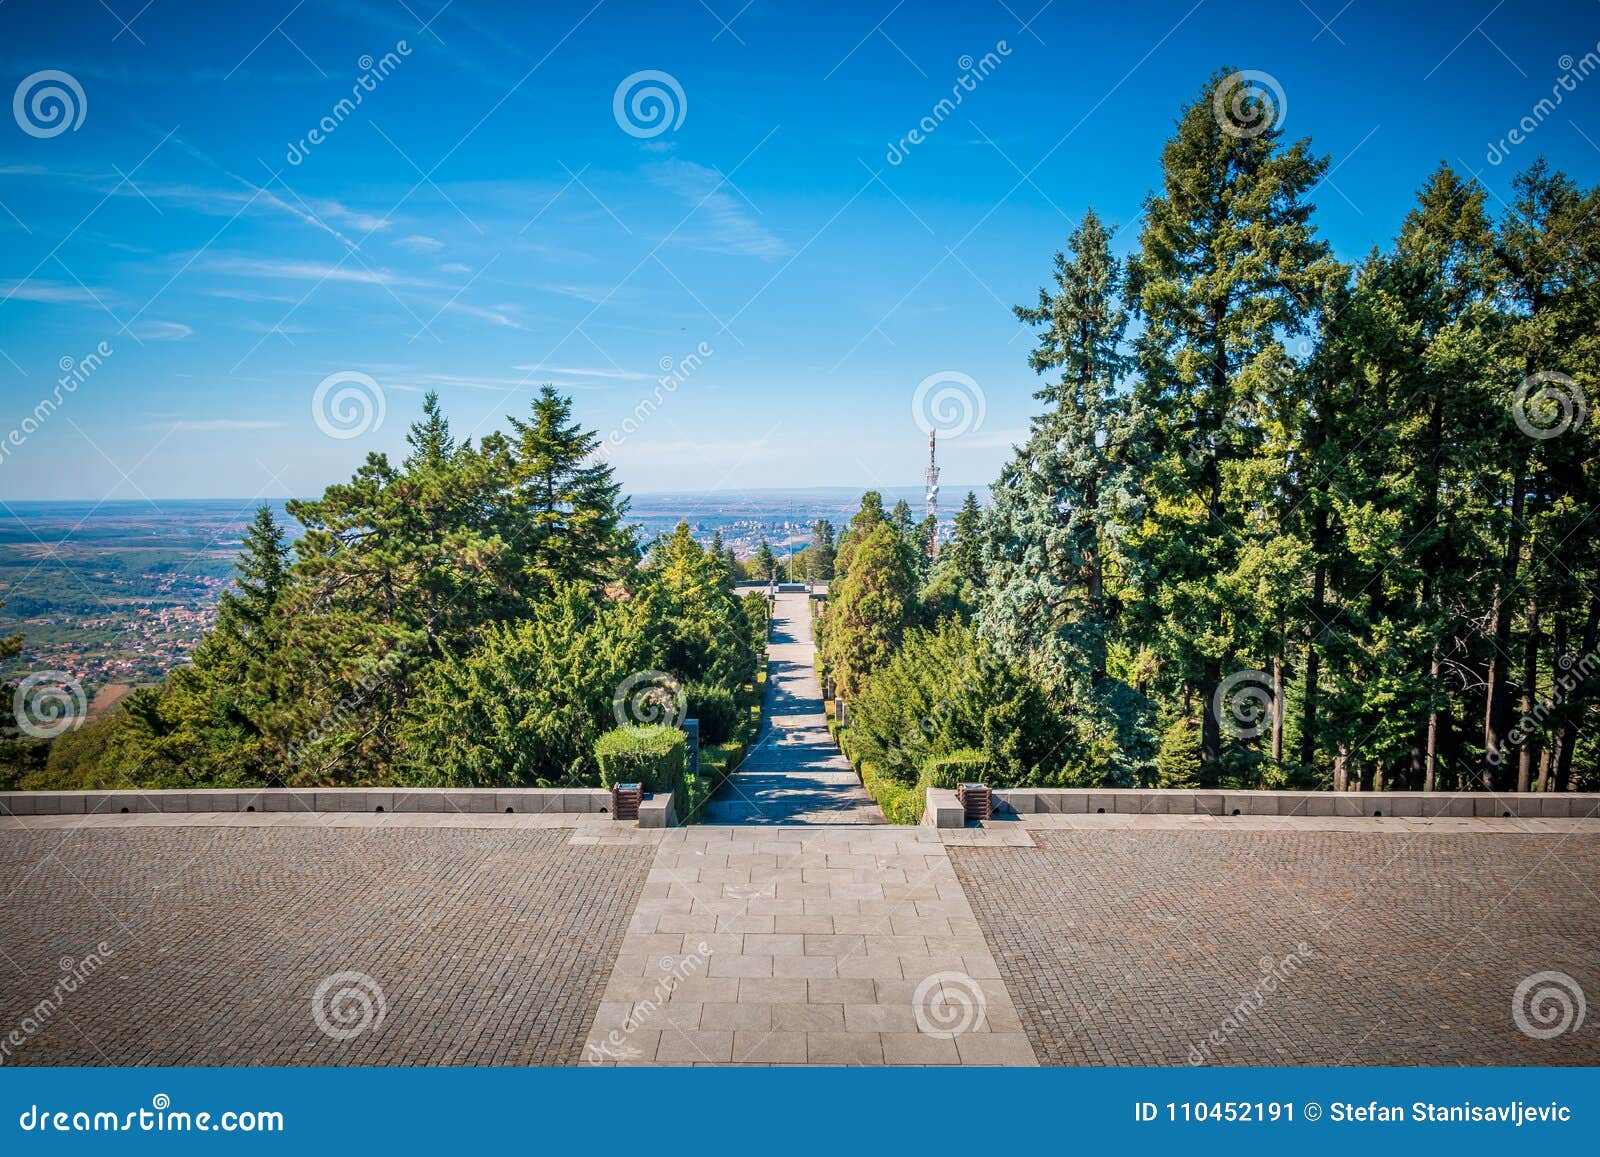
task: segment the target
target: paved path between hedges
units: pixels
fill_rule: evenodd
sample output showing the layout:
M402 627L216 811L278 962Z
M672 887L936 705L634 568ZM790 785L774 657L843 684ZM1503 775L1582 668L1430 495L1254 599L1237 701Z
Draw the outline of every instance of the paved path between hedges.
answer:
M860 785L859 779L829 734L819 681L815 673L810 596L803 593L778 594L772 635L768 647L769 664L761 730L751 752L708 806L703 822L714 824L884 824L886 818Z

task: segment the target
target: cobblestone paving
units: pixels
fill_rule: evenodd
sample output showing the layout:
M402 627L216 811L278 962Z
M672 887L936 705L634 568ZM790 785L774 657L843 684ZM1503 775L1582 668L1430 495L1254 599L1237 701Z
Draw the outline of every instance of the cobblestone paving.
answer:
M1590 832L1565 836L1361 834L1322 831L1213 833L1162 831L1034 830L1035 847L951 847L950 855L1041 1063L1079 1065L1285 1064L1290 1065L1600 1064L1600 1009L1593 1008L1578 1030L1540 1041L1522 1033L1513 1019L1513 995L1522 980L1542 971L1564 973L1600 1001L1600 839Z
M6 1064L272 1065L565 1064L577 1062L655 850L652 845L601 846L595 834L576 844L572 829L330 826L303 820L297 826L121 826L0 830L0 1043ZM344 972L365 974L334 982L324 998L325 1019L336 1032L363 1024L363 995L373 1018L367 1028L341 1041L323 1033L313 1016L313 996L325 978ZM91 972L91 955L102 942L109 951ZM13 1028L24 1033L21 1045L6 1045Z

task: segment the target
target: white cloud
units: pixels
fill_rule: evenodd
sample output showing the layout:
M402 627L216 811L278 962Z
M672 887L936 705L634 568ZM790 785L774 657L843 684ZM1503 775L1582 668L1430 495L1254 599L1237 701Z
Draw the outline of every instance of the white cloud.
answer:
M131 327L130 332L138 339L145 341L173 341L186 339L193 334L192 328L181 323L166 321L151 320L138 322Z
M355 264L332 264L308 261L249 259L242 258L225 260L215 263L218 268L246 274L290 280L327 281L385 286L413 286L443 288L432 283L395 274L387 270L371 269Z
M24 279L0 283L0 302L13 299L51 304L72 304L95 301L98 295L86 287L75 285L68 285L36 279Z
M443 243L437 239L427 235L413 234L400 239L397 244L418 252L436 252L444 248Z
M512 368L534 374L570 375L574 376L635 381L654 380L655 375L633 371L614 369L600 369L530 365L514 365Z
M202 420L183 420L167 423L154 423L150 428L172 430L178 432L200 432L204 433L261 430L265 429L282 428L283 422L274 420L238 419L204 419Z
M676 234L676 239L709 251L776 260L790 253L789 245L750 217L718 171L688 161L673 159L649 169L651 180L693 204L691 219L700 223L700 232L685 227Z

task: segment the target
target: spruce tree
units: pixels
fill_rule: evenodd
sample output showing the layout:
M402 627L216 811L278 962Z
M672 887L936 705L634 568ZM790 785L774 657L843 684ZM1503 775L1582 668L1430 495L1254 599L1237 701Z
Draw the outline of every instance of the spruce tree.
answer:
M1328 283L1340 277L1339 267L1312 227L1310 193L1326 171L1327 160L1313 156L1306 141L1285 145L1279 127L1264 120L1254 133L1240 133L1221 110L1236 80L1225 72L1214 75L1180 117L1176 133L1163 150L1163 190L1148 199L1139 252L1129 266L1129 293L1144 326L1135 344L1140 375L1133 398L1151 419L1147 430L1149 513L1134 542L1148 563L1148 597L1142 604L1146 629L1176 680L1203 702L1201 755L1210 764L1221 758L1222 735L1216 699L1224 674L1263 662L1229 588L1250 549L1273 550L1274 519L1253 500L1274 490L1273 461L1263 450L1275 421L1296 411L1281 338L1299 335L1315 315Z

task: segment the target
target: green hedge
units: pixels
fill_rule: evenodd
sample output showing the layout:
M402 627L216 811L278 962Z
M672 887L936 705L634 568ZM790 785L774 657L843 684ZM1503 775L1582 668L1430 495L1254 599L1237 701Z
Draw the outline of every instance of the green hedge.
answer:
M930 758L923 766L921 779L924 786L938 789L953 790L962 782L990 782L993 770L990 758L983 752L969 748Z
M925 805L925 793L920 785L906 785L879 774L875 765L870 762L859 764L863 787L879 806L889 823L903 825L913 825L921 822Z
M673 792L675 804L691 797L686 784L687 746L685 733L675 728L662 725L618 727L602 734L595 744L594 753L599 768L602 785L609 788L618 783L640 782L647 792Z
M692 685L687 692L688 717L698 721L702 746L720 744L737 737L743 720L749 711L741 700L745 697L724 686L713 684L701 683Z

